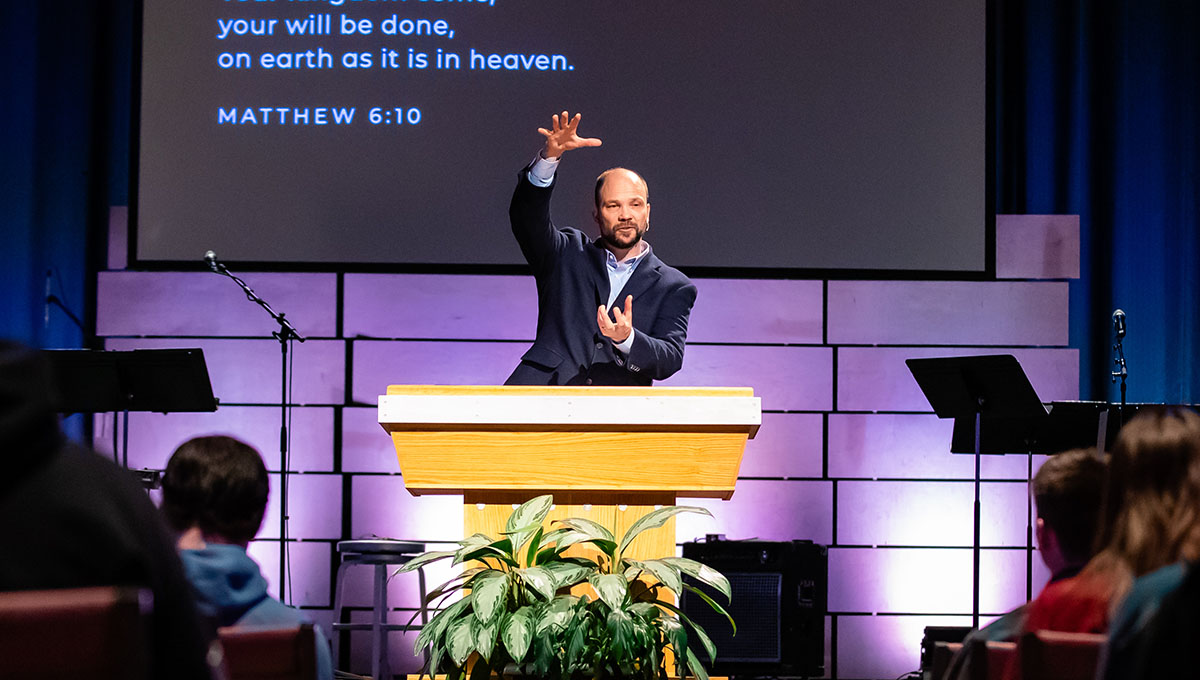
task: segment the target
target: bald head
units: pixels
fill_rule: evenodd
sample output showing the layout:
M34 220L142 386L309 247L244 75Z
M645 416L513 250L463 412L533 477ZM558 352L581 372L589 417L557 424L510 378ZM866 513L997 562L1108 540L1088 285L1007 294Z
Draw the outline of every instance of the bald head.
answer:
M601 202L602 189L610 177L617 177L632 183L639 188L643 199L648 203L648 186L644 179L637 173L625 168L617 167L606 170L597 177L595 186L594 199L596 208L599 209Z

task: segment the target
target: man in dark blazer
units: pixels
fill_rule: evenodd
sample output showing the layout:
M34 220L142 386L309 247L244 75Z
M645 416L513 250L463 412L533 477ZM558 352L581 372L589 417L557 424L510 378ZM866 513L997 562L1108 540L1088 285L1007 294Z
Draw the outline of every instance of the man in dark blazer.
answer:
M555 227L550 218L550 202L557 163L565 151L602 144L599 139L578 137L579 113L571 119L565 111L553 117L552 129L539 128L547 143L535 161L521 171L509 210L513 232L536 279L539 306L536 339L506 383L522 385L647 385L670 376L681 368L689 315L698 291L686 276L658 259L643 238L649 227L650 206L646 182L636 173L619 167L605 172L596 181L594 217L601 233L594 241L577 229Z

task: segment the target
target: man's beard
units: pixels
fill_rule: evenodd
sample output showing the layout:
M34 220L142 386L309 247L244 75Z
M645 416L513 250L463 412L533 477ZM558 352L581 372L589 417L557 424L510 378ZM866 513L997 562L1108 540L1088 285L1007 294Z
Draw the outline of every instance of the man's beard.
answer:
M614 248L621 249L628 249L634 247L641 241L645 230L634 224L622 225L613 229L610 233L601 233L601 239L608 245ZM634 229L634 235L628 243L620 242L617 236L618 229L626 227L631 225Z

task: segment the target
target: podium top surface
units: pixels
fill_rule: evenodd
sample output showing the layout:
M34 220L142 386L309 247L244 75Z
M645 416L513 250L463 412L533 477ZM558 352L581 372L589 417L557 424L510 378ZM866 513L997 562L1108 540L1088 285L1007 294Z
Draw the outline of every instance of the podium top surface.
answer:
M753 396L753 387L667 387L663 386L641 387L598 386L513 386L479 385L388 385L387 395L502 396L723 396L727 397Z
M462 426L470 429L492 426L510 426L528 429L590 426L598 430L677 428L713 428L742 431L754 436L761 424L761 399L754 396L752 388L692 387L665 388L653 387L443 386L415 386L393 385L379 398L378 422L389 430L425 426Z

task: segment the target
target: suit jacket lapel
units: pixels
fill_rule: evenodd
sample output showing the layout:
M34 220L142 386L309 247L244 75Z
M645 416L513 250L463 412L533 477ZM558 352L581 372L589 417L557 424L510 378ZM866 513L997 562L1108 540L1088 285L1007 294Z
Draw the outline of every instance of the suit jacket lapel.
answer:
M592 280L596 291L596 306L606 303L610 292L610 285L606 266L607 250L597 242L593 241L589 252L593 270Z
M657 282L661 275L661 261L652 253L646 256L645 261L639 263L614 302L614 306L618 305L623 307L625 298L631 294L634 298L634 308L636 312L637 300L639 296Z

